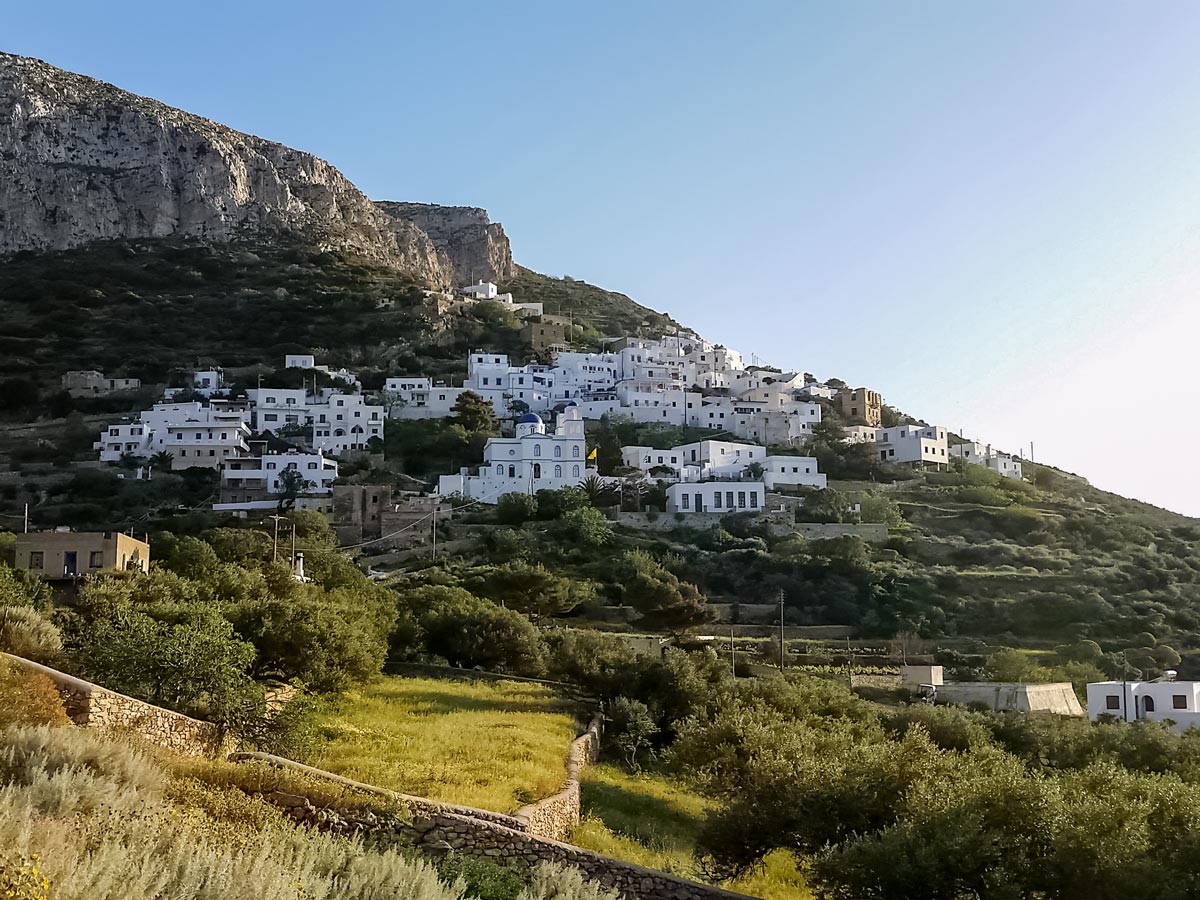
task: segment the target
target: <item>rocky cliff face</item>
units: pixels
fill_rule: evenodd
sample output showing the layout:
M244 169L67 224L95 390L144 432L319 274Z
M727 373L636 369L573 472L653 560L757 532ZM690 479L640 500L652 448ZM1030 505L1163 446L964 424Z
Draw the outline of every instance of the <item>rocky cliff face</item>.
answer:
M406 223L419 229L429 236L455 275L459 286L481 281L502 282L514 278L517 273L508 239L500 223L491 223L486 210L472 207L451 207L409 202L379 201L375 204L399 224Z
M333 166L314 156L233 129L36 60L0 53L0 255L20 250L67 249L98 239L188 236L223 242L244 231L303 233L319 247L342 250L407 272L435 287L451 287L466 283L459 274L460 263L469 276L489 277L489 265L512 267L507 239L481 209L464 216L456 207L440 216L432 206L425 217L391 216L375 205ZM425 219L439 231L435 239L419 223Z

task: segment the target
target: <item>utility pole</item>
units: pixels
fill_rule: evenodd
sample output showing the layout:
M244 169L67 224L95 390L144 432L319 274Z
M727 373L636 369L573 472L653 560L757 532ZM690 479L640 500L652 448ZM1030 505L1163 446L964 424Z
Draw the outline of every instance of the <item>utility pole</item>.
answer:
M733 621L730 624L730 645L731 667L731 673L736 680L736 650L734 641L735 637L734 632L735 627Z
M296 538L297 532L295 523L292 524L291 547L291 567L293 571L295 570L296 560Z
M276 514L269 517L274 522L273 543L273 561L277 561L278 557L278 540L279 522L287 520L285 516L281 516Z
M432 530L432 545L433 549L432 558L436 562L437 554L437 521L438 501L435 497L433 507Z
M785 666L785 660L784 603L785 596L784 591L781 587L779 593L780 629L780 669L783 673Z
M28 533L29 529L29 505L27 501L24 505L24 533Z

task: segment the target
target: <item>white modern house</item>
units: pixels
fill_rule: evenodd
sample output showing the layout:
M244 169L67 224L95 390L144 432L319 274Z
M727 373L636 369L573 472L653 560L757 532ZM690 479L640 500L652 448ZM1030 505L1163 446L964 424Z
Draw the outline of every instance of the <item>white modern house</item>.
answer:
M1020 479L1023 475L1021 459L994 449L991 445L973 441L967 441L949 448L951 457L961 458L971 464L983 466L1005 477Z
M93 445L101 462L117 462L126 454L139 458L146 458L163 451L172 453L172 470L197 466L217 469L225 458L248 452L247 440L251 433L247 423L248 413L234 404L193 401L185 403L160 403L140 413L137 422L108 425Z
M577 406L569 404L557 417L554 432L548 432L542 418L532 413L523 414L517 421L515 437L490 438L485 446L483 462L473 476L466 468L456 475L443 475L439 481L438 495L456 494L489 502L509 493L533 494L542 489L552 490L580 484L592 471L587 468L584 422Z
M517 311L519 315L528 316L532 315L539 316L543 314L543 303L519 303L515 302L511 293L499 293L496 284L481 281L461 289L461 294L467 299L477 301L488 301L500 303Z
M1173 730L1182 731L1193 726L1200 727L1200 682L1192 681L1179 682L1162 679L1153 681L1110 681L1087 684L1087 712L1089 719L1096 720L1105 715L1129 722L1144 720L1155 721L1171 720Z
M949 461L946 432L944 428L936 426L903 425L876 429L875 442L878 446L879 458L883 461L897 463L946 465Z
M780 486L801 486L822 489L827 488L827 476L819 472L817 461L814 457L771 455L762 460L763 470L763 480L768 490L774 490Z
M327 387L315 392L302 388L255 388L246 392L250 400L254 425L260 430L278 434L282 429L312 426L312 448L335 456L350 450L363 450L373 436L382 439L386 407L370 404L361 393L344 393Z
M297 471L305 481L295 504L302 508L321 508L330 504L308 502L318 498L331 498L333 481L337 478L338 470L336 461L325 457L319 452L314 453L291 450L283 453L270 453L233 457L226 460L221 472L220 501L213 506L214 511L235 513L239 515L273 509L284 490L283 478L286 471Z
M679 482L667 486L667 510L671 513L730 513L759 512L765 510L765 484L760 481L711 481L707 482Z

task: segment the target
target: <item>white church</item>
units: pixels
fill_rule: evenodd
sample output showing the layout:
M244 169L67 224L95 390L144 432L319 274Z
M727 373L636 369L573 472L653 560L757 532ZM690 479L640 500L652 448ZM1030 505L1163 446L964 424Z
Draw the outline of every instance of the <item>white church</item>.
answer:
M557 416L553 433L548 433L543 421L537 414L527 413L518 418L514 438L490 438L484 448L484 460L474 476L465 467L459 474L440 476L438 495L456 494L487 502L495 502L500 496L511 493L535 494L539 490L553 490L580 484L592 471L587 468L584 422L578 406L572 401Z

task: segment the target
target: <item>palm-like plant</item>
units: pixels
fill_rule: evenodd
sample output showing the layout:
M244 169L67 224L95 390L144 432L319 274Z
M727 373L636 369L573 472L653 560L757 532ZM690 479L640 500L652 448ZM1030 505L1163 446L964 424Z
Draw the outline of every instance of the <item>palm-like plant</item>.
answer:
M596 475L592 473L579 484L587 496L589 504L594 507L602 508L614 505L616 501L616 495L611 486Z
M170 469L174 458L172 453L166 450L157 452L150 456L148 461L150 465L157 468Z

